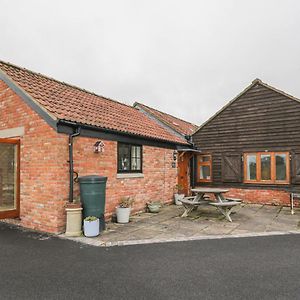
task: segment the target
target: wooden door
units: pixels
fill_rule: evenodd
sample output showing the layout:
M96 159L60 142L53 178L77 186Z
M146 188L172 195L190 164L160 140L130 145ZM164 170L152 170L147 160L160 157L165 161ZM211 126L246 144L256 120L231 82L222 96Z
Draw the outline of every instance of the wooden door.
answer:
M189 153L179 153L178 160L178 184L182 186L183 188L183 192L186 196L189 195L190 191L190 169L189 165L190 159L191 157Z
M20 208L20 144L19 140L11 139L4 139L0 138L0 218L11 218L19 216Z

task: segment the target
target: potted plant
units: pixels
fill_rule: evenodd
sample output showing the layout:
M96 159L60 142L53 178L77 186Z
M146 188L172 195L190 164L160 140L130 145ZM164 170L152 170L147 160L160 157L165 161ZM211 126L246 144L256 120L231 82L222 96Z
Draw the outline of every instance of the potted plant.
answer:
M129 221L130 214L131 210L131 207L134 201L134 199L130 197L122 197L118 207L116 207L117 222L120 223L128 223Z
M99 235L100 231L100 227L99 220L97 217L93 216L89 216L84 219L84 235L87 237L95 237Z
M149 211L149 212L154 213L158 213L160 209L162 206L160 201L154 201L147 203L147 207Z
M175 204L178 205L182 205L182 202L179 200L182 200L185 196L183 192L183 186L181 184L177 184L176 186L175 184L174 191L174 196Z

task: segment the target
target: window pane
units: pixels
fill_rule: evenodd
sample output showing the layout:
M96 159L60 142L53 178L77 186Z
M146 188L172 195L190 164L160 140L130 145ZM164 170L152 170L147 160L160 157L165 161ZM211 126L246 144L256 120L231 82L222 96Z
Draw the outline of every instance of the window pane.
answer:
M120 170L124 170L122 171L129 170L130 170L130 145L128 145L120 144L119 147L118 168Z
M199 156L199 161L202 162L209 162L210 160L210 156L208 155L204 155L206 156Z
M131 166L131 170L141 170L141 163L140 159L134 158L136 159L132 159Z
M287 178L286 169L286 165L287 155L285 154L277 154L275 155L276 159L276 180L286 180Z
M256 155L247 155L247 180L256 180Z
M17 184L17 147L13 144L9 144L1 143L0 146L0 211L12 210L16 208Z
M131 170L141 170L141 147L139 146L132 146L131 151Z
M141 147L139 146L132 146L131 149L131 154L132 158L140 158L141 156Z
M261 154L261 180L271 180L271 155L267 154L263 154L262 156Z
M199 178L202 179L206 180L210 180L211 175L210 172L210 166L200 166L200 174Z

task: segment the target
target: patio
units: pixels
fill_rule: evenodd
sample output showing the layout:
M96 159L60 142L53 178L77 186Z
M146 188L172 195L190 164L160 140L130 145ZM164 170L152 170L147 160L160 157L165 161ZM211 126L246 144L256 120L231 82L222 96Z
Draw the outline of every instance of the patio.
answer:
M172 205L163 207L161 211L157 214L149 213L141 213L131 217L131 222L127 224L108 223L105 231L100 236L95 238L77 237L66 237L63 233L60 237L74 240L83 243L96 246L115 246L164 242L192 240L215 238L249 236L292 233L300 233L300 208L295 209L295 214L291 216L289 207L261 205L255 204L242 204L241 206L235 207L232 216L233 223L228 222L214 207L202 207L195 211L185 218L180 217L183 212L183 207Z

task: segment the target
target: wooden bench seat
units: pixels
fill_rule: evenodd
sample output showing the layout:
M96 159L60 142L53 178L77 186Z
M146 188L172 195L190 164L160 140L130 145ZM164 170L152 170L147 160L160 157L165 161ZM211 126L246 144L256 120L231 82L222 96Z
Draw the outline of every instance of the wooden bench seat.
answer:
M181 217L187 217L190 212L191 212L199 206L205 204L207 204L207 201L204 200L200 201L195 201L195 197L186 197L179 201L183 202L182 203L184 208L184 212Z
M235 201L227 201L225 202L210 202L209 205L216 207L225 217L228 221L232 222L232 220L230 216L231 213L233 208L236 206L241 204L241 202Z
M186 197L183 197L185 198L178 200L182 202L183 200L186 201L186 200L189 201L193 201L194 200L196 196L190 196Z
M207 201L198 201L196 202L192 200L186 199L187 198L189 197L187 197L185 198L181 200L180 201L184 204L198 206L196 205L201 205L205 203L207 203Z
M221 202L223 203L217 202L209 202L209 206L210 205L217 207L230 207L242 204L239 202L231 201L227 201L225 202Z
M236 198L226 198L227 201L233 201L238 202L242 202L242 199Z
M241 199L233 198L227 198L222 201L218 202L212 202L211 199L207 198L202 198L198 201L195 196L190 196L192 197L185 197L181 200L180 201L182 202L184 209L184 213L183 211L182 217L186 217L194 210L198 208L198 206L205 205L210 205L216 207L225 217L228 221L232 222L232 220L230 216L232 210L235 206L240 205L242 200Z

